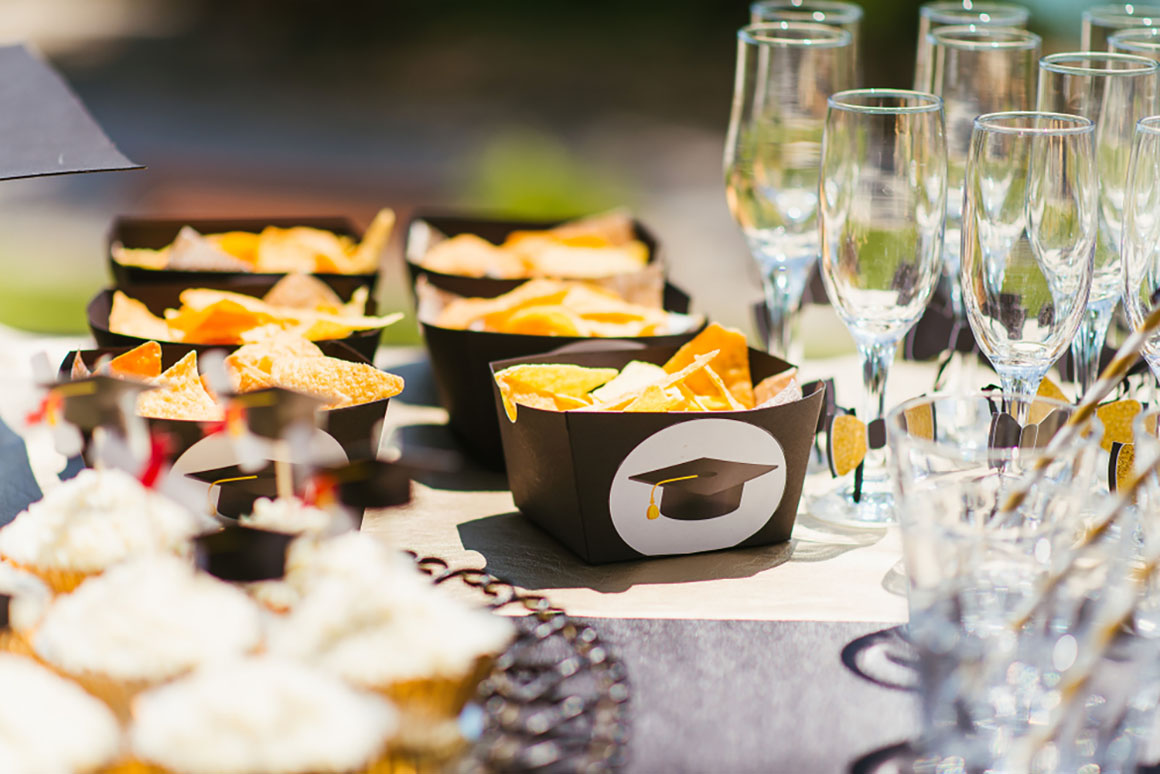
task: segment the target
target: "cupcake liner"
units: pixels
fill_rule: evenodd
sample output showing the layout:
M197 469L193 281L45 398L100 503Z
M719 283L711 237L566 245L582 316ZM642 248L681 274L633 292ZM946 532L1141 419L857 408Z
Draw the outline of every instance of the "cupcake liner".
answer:
M120 761L98 771L97 774L170 774L165 769L135 758L128 758Z
M0 652L36 659L34 651L28 638L20 632L10 629L2 629L0 632Z
M42 567L6 559L9 564L17 569L34 575L44 582L54 594L67 594L75 590L84 580L100 574L100 571L81 571Z
M429 716L449 718L456 718L474 695L480 683L490 672L495 660L492 655L478 657L464 675L457 677L438 677L401 681L382 686L372 686L376 691L385 696L406 710L420 712Z
M75 682L87 692L105 703L123 725L131 720L131 705L135 696L164 682L159 680L135 679L117 679L106 675L95 673L75 674L61 671L63 675Z

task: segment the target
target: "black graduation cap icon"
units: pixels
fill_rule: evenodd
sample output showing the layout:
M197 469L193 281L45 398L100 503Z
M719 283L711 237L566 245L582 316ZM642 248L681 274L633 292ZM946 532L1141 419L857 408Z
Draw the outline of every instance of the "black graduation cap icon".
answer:
M668 518L687 521L710 519L732 512L739 506L744 484L774 470L779 466L729 461L712 458L700 458L674 465L630 476L629 480L653 485L647 517L653 519L662 514ZM659 509L654 502L655 492L658 487L663 489Z
M252 433L265 438L277 440L284 437L288 428L297 424L314 425L316 412L326 401L318 397L277 387L272 387L233 396L230 400L244 407L247 425Z
M333 486L338 500L345 505L358 508L376 508L403 505L411 500L411 480L407 464L376 460L359 460L340 466L319 470L316 474L316 480Z
M281 578L284 574L287 548L296 535L239 526L234 526L196 538L195 545L197 566L222 580L238 582L252 582Z
M83 432L88 432L98 427L110 427L125 430L125 408L133 406L133 400L137 394L152 388L150 385L140 382L100 375L53 384L49 388L61 398L63 419Z
M10 615L9 610L12 599L10 595L4 594L0 594L0 631L10 628Z
M40 58L21 45L0 46L0 70L5 76L0 82L0 135L4 140L0 147L0 180L82 172L134 169L141 167L122 155L103 132L59 75Z

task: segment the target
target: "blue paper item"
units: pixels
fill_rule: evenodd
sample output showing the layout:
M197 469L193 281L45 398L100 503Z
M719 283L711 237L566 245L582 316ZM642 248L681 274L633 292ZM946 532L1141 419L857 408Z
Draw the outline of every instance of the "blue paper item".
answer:
M22 45L0 46L0 138L0 180L88 172L138 169L142 167L124 156L112 143L58 73L40 57Z
M32 503L42 499L42 492L33 474L29 463L26 446L22 438L0 420L0 527L11 522L17 514L24 510Z

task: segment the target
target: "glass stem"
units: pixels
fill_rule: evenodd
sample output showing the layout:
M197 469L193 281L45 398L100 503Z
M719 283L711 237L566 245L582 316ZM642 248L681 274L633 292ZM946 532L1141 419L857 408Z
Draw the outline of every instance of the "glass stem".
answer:
M766 349L770 353L792 362L791 351L794 324L806 283L799 277L800 269L785 267L775 267L763 273L763 285L768 326Z
M897 340L868 340L856 342L862 359L865 402L861 418L868 426L873 420L883 417L885 413L885 392L888 373L896 352ZM887 476L886 465L885 448L868 450L865 462L864 480L877 480Z
M1043 376L1041 372L1036 373L1024 371L1000 373L1000 380L1004 398L1004 410L1022 425L1026 423L1031 401L1036 394Z
M1072 343L1071 349L1075 379L1078 391L1077 397L1082 397L1095 382L1100 371L1100 357L1117 299L1112 298L1107 300L1089 303L1076 336Z

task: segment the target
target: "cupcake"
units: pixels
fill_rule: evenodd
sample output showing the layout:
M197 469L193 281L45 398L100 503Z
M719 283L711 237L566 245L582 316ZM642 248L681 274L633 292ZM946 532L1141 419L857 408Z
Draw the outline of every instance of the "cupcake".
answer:
M293 534L304 534L317 535L326 532L331 526L335 517L327 511L308 505L301 500L295 497L272 499L263 497L255 500L252 513L241 517L240 522L245 526Z
M0 604L6 604L6 619L0 616L0 651L32 656L29 639L52 598L50 590L39 578L0 562Z
M36 655L51 667L72 678L107 703L122 717L127 714L130 697L142 690L177 677L205 664L251 653L262 644L261 611L243 592L194 568L177 557L155 556L120 565L82 584L73 594L57 598L44 616L31 641Z
M398 722L390 703L375 695L354 689L333 677L300 663L264 656L222 663L202 669L170 684L140 695L134 703L130 743L133 758L168 774L349 774L390 769L375 764L383 759Z
M199 517L159 494L148 489L129 474L115 469L82 471L74 478L49 491L47 495L0 529L0 559L39 576L57 593L68 593L86 579L127 558L159 553L188 554L191 537L207 527L207 517Z
M28 659L0 653L0 683L4 697L0 704L0 772L42 772L56 774L93 774L113 762L120 752L120 730L114 716L103 704L87 694L81 688Z
M354 532L320 544L293 546L287 582L299 590L301 599L271 636L270 649L308 661L354 685L380 692L401 703L404 709L435 717L452 718L464 707L493 661L512 640L515 630L508 619L469 605L434 586L414 566L367 535Z

